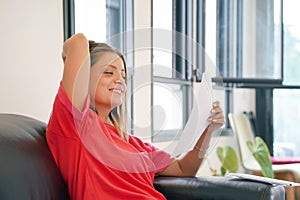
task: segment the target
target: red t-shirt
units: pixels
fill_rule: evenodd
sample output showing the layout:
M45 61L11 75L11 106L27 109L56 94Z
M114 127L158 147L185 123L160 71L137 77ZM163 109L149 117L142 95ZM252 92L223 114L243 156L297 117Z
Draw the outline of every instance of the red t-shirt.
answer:
M63 89L61 84L54 103L52 114L48 123L46 135L48 144L55 161L62 174L72 200L93 200L102 199L106 200L115 199L150 199L164 199L166 198L153 187L153 182L155 174L165 169L174 159L167 153L156 148L149 143L145 143L136 137L130 135L128 143L120 138L115 128L111 125L105 123L98 117L96 113L89 108L89 97L87 97L83 111L78 110L72 103Z

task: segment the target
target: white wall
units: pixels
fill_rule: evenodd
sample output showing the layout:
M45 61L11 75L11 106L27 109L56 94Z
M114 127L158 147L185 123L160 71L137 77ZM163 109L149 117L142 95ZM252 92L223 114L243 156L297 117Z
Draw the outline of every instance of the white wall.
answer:
M0 113L18 113L33 117L43 121L47 122L51 111L52 103L60 81L63 67L60 57L63 40L63 25L62 0L28 0L24 1L14 0L0 1L0 36L0 56L1 60L0 71Z

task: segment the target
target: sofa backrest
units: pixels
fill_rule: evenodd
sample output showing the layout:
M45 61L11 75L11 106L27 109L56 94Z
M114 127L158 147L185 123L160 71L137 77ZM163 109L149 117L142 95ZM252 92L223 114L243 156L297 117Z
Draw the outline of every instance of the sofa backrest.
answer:
M0 114L0 199L3 200L22 199L41 200L52 200L69 199L66 187L64 184L61 174L56 166L48 148L45 138L45 132L46 124L40 121L24 116L12 114Z

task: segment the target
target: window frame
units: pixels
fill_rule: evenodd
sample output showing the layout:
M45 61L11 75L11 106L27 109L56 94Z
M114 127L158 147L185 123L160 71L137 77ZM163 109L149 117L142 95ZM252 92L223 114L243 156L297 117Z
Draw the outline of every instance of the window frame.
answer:
M236 4L236 17L235 26L237 27L234 33L236 36L236 46L234 47L229 44L223 44L223 48L236 49L235 66L233 70L232 60L224 60L225 57L232 59L231 55L228 56L222 55L223 61L228 64L219 71L231 76L223 76L222 81L226 87L225 92L225 115L232 111L233 98L232 93L232 88L247 88L256 90L256 105L265 105L263 106L256 106L256 111L257 125L259 132L264 133L260 136L264 138L272 154L273 146L273 116L266 117L265 113L272 114L273 107L273 89L300 89L300 86L290 85L283 85L283 42L281 42L281 77L277 79L257 78L241 78L243 70L242 42L243 38L243 30L241 27L243 23L243 9L244 0L235 0ZM205 48L205 8L206 0L190 1L173 0L173 8L176 13L173 20L175 30L188 36L195 37L198 44ZM181 41L180 47L188 46L184 51L187 55L196 55L196 63L197 68L193 69L190 64L175 57L173 62L176 70L181 72L181 76L170 78L156 76L152 76L154 82L181 84L185 87L193 88L193 81L199 82L204 71L205 56L201 50L197 49L195 54L191 48L195 48L186 43L186 41ZM74 0L63 0L63 13L64 38L65 40L75 33ZM120 2L120 31L133 30L133 0L127 1L115 0ZM124 53L128 49L133 49L133 44L129 42L124 43L130 37L129 41L133 41L134 34L124 34L120 47ZM185 109L189 111L184 114L183 120L187 122L192 103L192 91L189 90L184 92L186 97L184 104L189 106ZM163 138L152 138L152 142L163 141L167 141L171 133ZM232 9L232 5L225 3L232 0L223 1L223 9ZM283 0L280 0L281 13L280 20L282 25L283 23ZM134 66L134 54L131 54L126 60L133 63L129 65ZM133 119L133 105L129 105L129 110L131 118ZM283 41L283 25L281 26L281 41ZM192 9L194 5L198 11L195 15ZM218 78L213 78L213 82L217 82ZM192 28L196 28L195 35ZM227 122L226 127L231 128ZM225 0L217 0L218 3ZM153 106L153 95L151 99ZM196 26L193 25L195 19ZM152 134L154 132L152 124ZM222 10L222 7L217 8Z
M280 30L281 38L280 36L281 43L280 47L281 51L280 57L281 77L277 79L259 78L240 78L242 74L242 48L241 44L242 38L242 29L238 28L236 32L237 42L236 50L237 55L236 59L236 77L223 77L223 82L229 90L226 95L227 103L226 101L225 112L226 114L230 112L230 108L233 103L232 93L230 93L231 89L236 88L246 88L255 90L255 100L256 106L255 110L256 116L256 121L257 131L256 135L262 137L265 141L270 151L271 155L273 155L274 132L273 125L274 120L273 113L273 109L274 89L300 89L300 86L296 85L287 85L283 83L284 75L284 54L283 49L284 41L283 34L284 36L283 23L283 0L280 0ZM243 4L243 0L237 0L237 27L242 27L241 21L243 13L241 11Z
M154 95L153 84L157 83L166 84L172 84L180 86L183 94L182 111L182 117L183 129L187 121L192 108L193 96L192 88L193 75L193 64L186 60L192 60L193 52L193 46L184 37L181 37L181 34L193 38L193 2L191 1L173 0L172 3L173 19L172 26L176 34L173 34L172 43L173 47L172 64L172 71L176 72L173 73L171 78L161 76L153 75L153 70L152 71L152 79L153 83L151 89L151 105L153 106L154 99ZM155 143L156 142L167 142L179 138L181 134L182 130L175 129L163 130L159 131L159 134L155 134L154 126L152 122L151 127L151 141ZM152 110L151 115L151 119L154 123L154 114ZM176 54L178 48L180 51L181 55ZM152 15L152 30L153 28L153 14ZM153 69L153 55L151 61ZM154 53L152 47L151 55ZM190 57L186 59L186 55L189 55ZM153 47L153 37L152 39L152 45ZM153 0L152 2L152 9L153 7Z
M64 41L68 39L70 37L75 33L75 9L74 0L63 0L63 19L64 37Z

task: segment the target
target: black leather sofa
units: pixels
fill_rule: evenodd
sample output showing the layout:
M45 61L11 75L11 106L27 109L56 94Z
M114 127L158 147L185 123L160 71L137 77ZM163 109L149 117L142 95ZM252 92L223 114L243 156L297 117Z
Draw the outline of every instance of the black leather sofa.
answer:
M0 200L56 200L69 199L68 192L60 174L54 163L45 140L45 130L46 124L35 119L20 115L10 114L0 114ZM167 199L182 200L204 199L241 200L257 200L281 200L285 199L285 189L281 186L274 186L262 183L224 177L205 176L207 177L157 177L154 184L155 188L164 194Z

